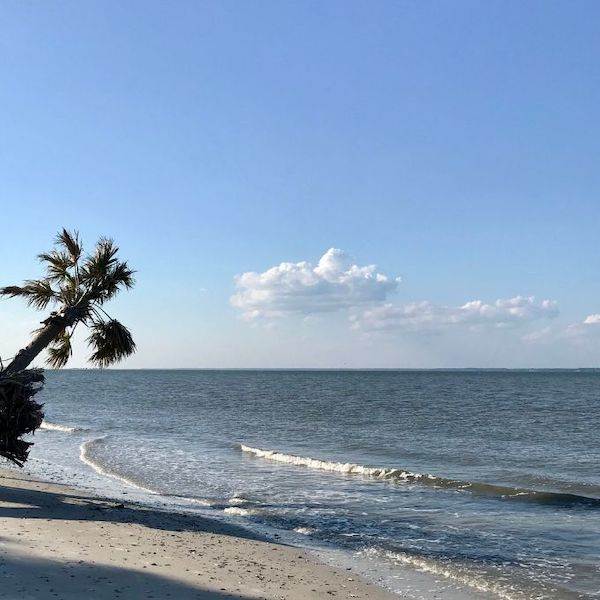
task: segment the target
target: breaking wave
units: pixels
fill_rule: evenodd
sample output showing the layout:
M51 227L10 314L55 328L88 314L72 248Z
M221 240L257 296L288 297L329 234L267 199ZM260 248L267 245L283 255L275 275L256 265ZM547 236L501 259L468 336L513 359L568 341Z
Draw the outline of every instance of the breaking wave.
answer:
M40 429L63 432L68 433L81 432L86 431L86 429L73 426L68 426L45 421L44 420L40 426Z
M367 477L401 483L408 483L424 485L431 487L461 491L467 491L478 495L491 497L502 500L532 502L546 505L563 506L585 505L600 508L600 499L571 493L542 491L476 482L463 481L427 474L415 473L399 468L370 467L351 463L343 463L326 461L312 458L286 454L272 450L259 449L240 444L240 448L244 452L260 458L295 466L299 466L313 469Z
M208 498L204 498L186 495L180 494L169 494L165 493L160 495L162 495L169 498L180 499L187 503L196 504L207 507L215 507L215 502ZM159 493L158 491L153 493Z
M247 508L243 508L238 506L231 506L224 509L223 512L226 514L238 516L249 516L257 514L259 511L256 509Z
M241 496L233 496L228 500L228 504L233 506L236 505L244 505L251 504L251 501Z
M317 529L312 527L295 527L293 531L302 535L306 535L309 536L313 534L317 531Z
M244 445L240 445L243 452L249 453L258 457L297 466L302 466L314 469L350 474L354 474L385 479L389 479L394 478L408 480L414 480L424 478L430 478L435 479L433 476L414 473L400 469L389 469L363 466L351 463L341 463L325 461L311 458L285 454L280 452L249 447Z

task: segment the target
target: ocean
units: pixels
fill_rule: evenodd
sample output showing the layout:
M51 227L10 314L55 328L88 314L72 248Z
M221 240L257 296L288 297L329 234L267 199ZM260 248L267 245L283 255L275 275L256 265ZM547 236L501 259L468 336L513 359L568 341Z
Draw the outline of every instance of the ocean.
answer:
M310 548L332 562L348 566L409 598L502 598L506 600L600 598L600 371L423 371L67 370L47 372L47 383L40 396L45 405L46 423L36 434L27 471L47 479L86 487L96 492L233 521Z

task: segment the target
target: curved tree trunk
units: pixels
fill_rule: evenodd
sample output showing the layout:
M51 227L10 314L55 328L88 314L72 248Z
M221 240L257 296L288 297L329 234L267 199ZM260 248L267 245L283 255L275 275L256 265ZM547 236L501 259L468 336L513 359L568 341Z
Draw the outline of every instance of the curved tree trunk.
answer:
M44 321L45 325L36 335L28 345L17 353L11 362L1 373L1 375L12 375L26 369L36 357L60 335L68 327L74 325L77 320L81 318L82 312L80 308L76 307L67 307L62 314L54 315Z

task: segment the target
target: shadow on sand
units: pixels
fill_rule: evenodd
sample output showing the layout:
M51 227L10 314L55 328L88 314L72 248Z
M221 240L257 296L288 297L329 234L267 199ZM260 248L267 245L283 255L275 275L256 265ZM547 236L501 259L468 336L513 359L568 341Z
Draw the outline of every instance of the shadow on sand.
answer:
M121 566L98 564L90 560L80 560L80 556L57 560L28 556L19 552L19 545L32 544L24 532L17 542L0 537L0 598L7 599L99 599L157 599L168 598L206 600L222 600L226 599L250 600L250 597L224 591L216 591L180 581L158 574ZM261 541L265 539L243 528L224 524L195 515L180 514L109 499L98 499L78 494L64 486L64 493L42 489L31 489L36 483L5 471L0 481L0 512L0 519L37 519L51 522L59 520L90 522L128 523L162 531L179 532L202 532ZM26 482L27 487L16 487L21 481ZM63 488L53 484L55 490Z
M50 484L55 488L64 488L64 494L50 491L1 485L4 482L23 482L29 486L36 481L0 472L0 518L4 517L38 519L97 521L120 523L133 523L156 529L178 532L187 531L205 532L259 541L267 541L265 537L244 528L222 523L214 519L208 519L196 514L185 514L142 505L112 498L101 498L79 495L70 488L56 483Z
M205 589L180 582L158 575L125 568L113 567L80 561L74 562L64 562L28 558L22 560L3 557L0 566L0 578L2 582L0 598L8 600L38 600L61 599L76 600L95 599L102 600L115 599L132 600L173 598L179 600L250 600L250 597Z

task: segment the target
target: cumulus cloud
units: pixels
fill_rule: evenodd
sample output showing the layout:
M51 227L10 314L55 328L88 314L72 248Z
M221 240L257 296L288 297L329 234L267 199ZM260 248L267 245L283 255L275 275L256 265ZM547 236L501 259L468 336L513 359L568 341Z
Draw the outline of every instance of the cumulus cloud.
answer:
M591 314L586 317L583 322L584 325L600 325L600 314Z
M305 261L296 263L284 262L263 272L245 272L234 279L238 291L230 298L231 304L242 311L244 318L251 320L263 317L269 318L289 314L296 314L304 316L347 309L353 309L375 303L385 302L389 295L396 290L400 278L391 278L377 271L376 265L359 266L353 263L348 255L340 249L330 248L320 259L316 267Z
M385 304L369 308L351 317L354 328L368 331L437 331L459 325L470 327L489 326L500 328L556 316L558 312L556 302L549 300L536 301L533 296L518 296L508 299L499 299L492 303L485 303L479 300L470 301L457 307L439 305L426 301L402 305Z

